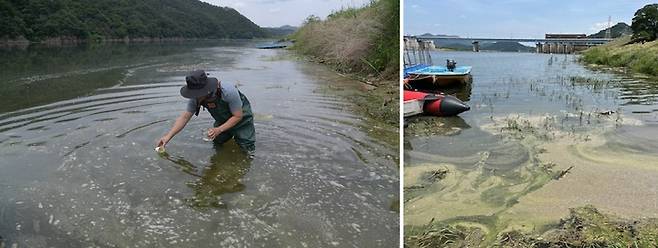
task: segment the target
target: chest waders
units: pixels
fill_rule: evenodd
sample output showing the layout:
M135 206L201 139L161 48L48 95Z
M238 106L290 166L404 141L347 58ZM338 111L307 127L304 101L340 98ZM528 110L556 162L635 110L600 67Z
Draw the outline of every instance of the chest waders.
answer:
M233 127L220 133L213 141L216 144L220 145L226 142L232 138L235 138L235 140L242 150L249 153L255 151L255 131L253 119L253 115L249 101L240 91L239 93L242 103L242 119ZM218 127L227 121L233 115L230 111L228 103L221 99L221 97L217 97L214 102L215 107L211 108L208 103L203 103L204 108L206 108L215 121L213 125L214 127Z

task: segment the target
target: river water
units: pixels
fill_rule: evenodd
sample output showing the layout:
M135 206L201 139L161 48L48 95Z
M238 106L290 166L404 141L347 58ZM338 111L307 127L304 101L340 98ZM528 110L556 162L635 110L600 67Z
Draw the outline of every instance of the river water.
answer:
M658 96L658 82L651 79L615 73L586 67L579 63L577 55L561 55L494 52L434 52L431 57L440 64L447 59L454 59L460 65L472 65L473 84L469 87L450 91L471 106L471 110L452 118L419 117L407 120L404 148L405 225L409 227L424 225L434 218L435 222L480 227L490 240L503 230L518 229L528 232L537 232L558 223L559 219L567 216L570 208L592 205L603 212L629 218L658 218ZM446 172L438 179L437 172Z
M235 41L215 41L159 44L108 45L62 48L33 48L0 52L0 221L0 235L6 246L31 247L364 247L398 246L398 190L397 147L369 133L396 131L376 125L358 113L340 90L352 88L356 83L320 66L296 59L286 50L254 50L255 43ZM213 124L210 115L202 111L167 145L167 153L160 155L153 150L155 143L170 128L174 120L185 108L185 99L178 94L186 73L196 69L203 69L222 80L235 82L251 102L254 113L257 138L255 159L249 161L232 141L219 148L202 141L202 131Z

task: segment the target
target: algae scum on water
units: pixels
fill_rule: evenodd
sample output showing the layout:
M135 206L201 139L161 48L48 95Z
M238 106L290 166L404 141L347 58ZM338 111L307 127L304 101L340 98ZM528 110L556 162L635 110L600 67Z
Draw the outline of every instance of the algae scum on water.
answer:
M524 247L533 242L537 245L561 241L554 236L554 232L567 232L572 229L560 226L555 227L555 223L580 207L592 204L598 208L636 218L656 215L655 203L656 189L653 184L658 176L658 156L645 156L640 153L629 156L630 151L640 144L623 144L623 140L638 132L651 133L652 127L634 126L615 131L622 134L569 131L558 130L554 117L541 117L527 118L511 116L481 128L494 133L482 131L464 131L460 139L450 138L441 139L442 143L461 148L447 151L434 151L433 155L409 150L407 156L423 162L405 167L405 222L414 224L404 226L408 244L415 244L421 247L430 247L437 242L453 243L457 248L466 245L485 245L500 244L506 247L515 242L520 242L517 247ZM623 240L639 239L643 243L657 241L651 233L658 235L654 220L645 220L641 226L642 237L631 231ZM571 244L612 244L610 238L601 233L603 241L586 237L590 229L585 229L582 234L583 240L573 237L567 241ZM462 141L477 138L480 143L475 144ZM505 235L513 235L517 241L506 240ZM650 146L655 140L648 139L642 142ZM616 121L610 120L608 125L615 126ZM629 164L620 169L618 164ZM429 161L445 161L439 164ZM432 221L426 224L429 215Z
M559 64L545 62L549 55L531 54L486 53L478 54L454 52L443 56L457 57L464 64L475 65L473 87L457 94L466 99L473 109L455 118L416 118L408 120L405 130L404 211L405 246L414 247L652 247L658 245L658 205L658 123L655 112L645 109L657 109L655 102L658 92L652 91L651 82L640 83L636 80L588 71L567 57ZM527 74L522 70L506 73L508 67L527 66ZM497 66L485 61L498 60ZM627 90L631 84L635 91Z

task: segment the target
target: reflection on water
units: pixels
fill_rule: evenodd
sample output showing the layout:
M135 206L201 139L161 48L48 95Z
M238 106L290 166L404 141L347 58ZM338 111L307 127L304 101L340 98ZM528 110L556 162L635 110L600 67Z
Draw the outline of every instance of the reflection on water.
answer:
M569 208L592 204L599 209L631 218L658 217L658 210L655 206L658 190L654 187L658 173L658 151L654 143L658 120L658 90L656 82L584 68L573 55L560 55L505 53L442 52L434 54L438 61L448 58L473 67L473 81L468 98L463 99L471 106L471 110L460 115L459 121L449 118L420 118L411 120L405 131L405 225L412 226L424 225L433 217L437 223L457 224L482 229L488 241L494 240L499 232L512 228L534 233L568 215ZM438 172L444 176L439 180L427 180Z
M222 194L239 192L244 190L246 185L242 183L242 179L247 173L251 163L251 159L243 152L238 152L238 147L230 147L236 143L229 143L225 145L216 147L216 153L210 159L210 164L204 167L203 171L199 174L193 174L192 169L196 167L182 158L174 160L169 160L181 166L182 170L198 177L196 181L188 183L195 193L194 197L188 200L191 206L199 208L218 207L226 207L225 203L222 202L221 198Z
M355 83L322 67L294 60L285 50L259 50L238 42L203 42L175 44L113 45L105 47L43 49L5 52L1 59L0 138L0 235L8 245L17 244L21 247L88 247L180 247L237 246L258 247L397 246L398 214L390 209L398 198L397 148L367 134L388 131L365 124L371 122L352 110L352 103L333 93L326 85L348 85ZM203 141L200 131L213 125L210 115L203 112L169 143L165 155L152 150L156 140L170 128L174 120L185 108L185 100L179 94L183 76L192 69L203 69L225 81L234 81L249 98L254 109L257 134L257 150L253 161L244 157L232 141L219 148Z

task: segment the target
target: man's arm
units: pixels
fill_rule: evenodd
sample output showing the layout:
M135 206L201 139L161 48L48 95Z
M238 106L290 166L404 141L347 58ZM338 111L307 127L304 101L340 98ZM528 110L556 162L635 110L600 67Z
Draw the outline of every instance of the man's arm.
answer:
M157 145L157 147L163 147L178 133L184 128L189 121L193 115L193 113L186 111L184 111L176 120L170 131L164 136L160 139Z
M208 137L212 139L213 139L218 135L223 132L233 127L238 124L241 120L243 116L243 113L241 109L232 112L232 116L224 123L218 127L212 128L208 131Z

